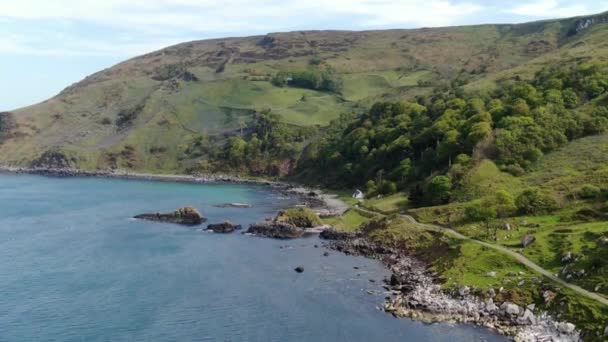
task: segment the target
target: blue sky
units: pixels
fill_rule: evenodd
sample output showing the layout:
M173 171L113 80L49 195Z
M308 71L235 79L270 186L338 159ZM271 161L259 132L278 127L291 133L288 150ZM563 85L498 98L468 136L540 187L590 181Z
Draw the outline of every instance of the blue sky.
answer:
M128 58L173 44L190 40L229 36L244 36L272 32L311 29L353 29L411 28L486 23L513 23L550 18L575 16L600 12L608 10L608 1L544 0L491 1L487 0L278 0L264 1L230 0L219 1L199 0L1 0L0 6L0 110L8 110L36 103L54 95L67 86L92 73Z

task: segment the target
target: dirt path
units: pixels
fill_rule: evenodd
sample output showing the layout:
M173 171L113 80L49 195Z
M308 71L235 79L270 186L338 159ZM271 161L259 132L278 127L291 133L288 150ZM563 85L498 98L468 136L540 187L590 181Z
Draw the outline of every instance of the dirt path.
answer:
M461 240L473 242L509 255L513 257L520 262L531 269L545 276L555 282L580 294L608 306L608 299L596 293L586 290L579 286L569 283L562 279L556 276L551 272L543 268L524 256L505 247L470 238L452 229L432 224L426 224L418 222L415 218L409 215L401 214L400 216L411 222L413 224L429 230L440 231L448 235ZM378 215L379 213L361 208L361 210Z

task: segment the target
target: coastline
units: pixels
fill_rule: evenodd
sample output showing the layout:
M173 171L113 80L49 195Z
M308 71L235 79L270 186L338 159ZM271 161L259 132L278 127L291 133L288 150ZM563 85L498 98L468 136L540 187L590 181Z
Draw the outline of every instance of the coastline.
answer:
M371 242L360 234L328 232L320 237L330 240L325 244L327 248L349 255L356 255L378 260L392 273L391 278L383 280L387 296L382 310L399 318L407 318L426 323L455 323L468 324L484 327L520 342L534 342L543 341L572 342L581 341L580 333L573 324L555 320L545 312L535 312L535 306L522 307L508 302L494 302L497 293L487 294L483 297L473 293L473 289L463 287L450 293L444 291L441 287L440 277L437 273L430 271L425 263L403 251Z
M384 285L389 296L383 306L384 311L398 317L404 317L428 323L442 322L471 324L488 328L502 335L511 337L518 341L580 341L579 335L571 324L564 322L557 322L545 314L534 315L534 308L525 308L493 302L491 297L484 299L472 294L468 290L461 293L445 293L441 288L437 275L429 272L425 264L403 252L369 242L365 238L355 234L337 234L330 239L326 247L346 254L357 255L379 260L392 274L391 279ZM332 195L297 184L216 174L203 175L150 174L116 170L110 171L87 171L75 169L32 168L0 167L0 173L29 174L54 177L88 177L185 183L194 184L208 184L219 183L269 186L276 190L299 198L302 204L314 210L322 216L331 216L340 215L350 207Z

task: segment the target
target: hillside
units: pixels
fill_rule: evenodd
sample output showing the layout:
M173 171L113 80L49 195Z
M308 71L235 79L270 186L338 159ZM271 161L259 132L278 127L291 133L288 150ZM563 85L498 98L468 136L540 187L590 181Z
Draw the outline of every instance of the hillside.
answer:
M262 36L208 40L184 43L132 59L92 75L62 91L59 95L42 103L0 115L0 164L20 166L65 166L92 169L116 168L158 172L183 172L187 170L203 170L198 165L212 156L211 150L223 146L230 136L247 134L257 111L268 109L280 118L288 128L312 127L278 159L297 159L297 154L317 132L343 113L364 113L374 101L410 99L432 93L435 89L464 85L463 91L486 92L503 79L528 78L543 66L585 60L604 60L608 54L608 13L595 16L512 25L487 25L460 27L355 32L337 31L318 31L275 33ZM277 86L273 79L281 72L288 76L312 70L314 78L329 73L339 86L334 89L323 86L325 80L309 85L305 83ZM291 162L276 168L289 171L295 163ZM268 166L263 166L258 173L268 174ZM228 164L218 167L231 170Z

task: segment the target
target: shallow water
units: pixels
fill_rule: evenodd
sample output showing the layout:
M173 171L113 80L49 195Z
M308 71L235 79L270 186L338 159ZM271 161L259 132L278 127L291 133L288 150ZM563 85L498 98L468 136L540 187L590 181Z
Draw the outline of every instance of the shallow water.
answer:
M236 234L223 235L175 225L133 220L132 216L142 212L171 211L186 204L196 206L213 223L227 219L244 225L274 215L279 208L294 203L263 187L236 185L203 185L87 178L48 178L36 176L0 174L0 341L414 341L502 341L506 339L483 329L458 325L428 325L393 317L376 309L383 303L381 281L388 274L376 261L333 253L326 257L322 256L324 250L313 246L322 243L315 237L290 241L280 241ZM248 209L218 208L213 206L227 202L251 203L254 207ZM300 264L306 271L300 275L292 270Z

